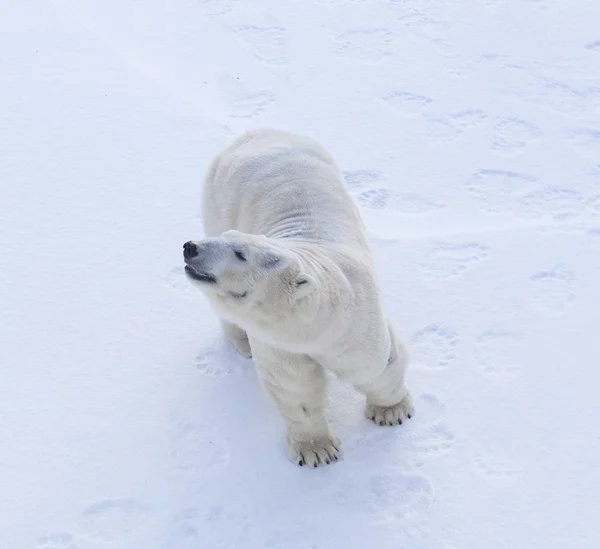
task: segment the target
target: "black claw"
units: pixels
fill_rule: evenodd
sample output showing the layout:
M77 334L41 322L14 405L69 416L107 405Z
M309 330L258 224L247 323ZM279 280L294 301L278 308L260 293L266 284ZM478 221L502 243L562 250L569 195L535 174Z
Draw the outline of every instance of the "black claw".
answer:
M412 416L410 414L406 414L406 415L408 418L409 420Z
M304 465L304 461L301 459L298 463L299 466L303 466Z
M403 421L402 423L402 419L399 419L398 422L399 425L402 425Z
M383 426L384 425L384 421L382 419L379 423L380 426Z
M318 464L316 461L313 466L315 468L317 468Z
M330 464L330 460L328 459L325 460L326 464Z

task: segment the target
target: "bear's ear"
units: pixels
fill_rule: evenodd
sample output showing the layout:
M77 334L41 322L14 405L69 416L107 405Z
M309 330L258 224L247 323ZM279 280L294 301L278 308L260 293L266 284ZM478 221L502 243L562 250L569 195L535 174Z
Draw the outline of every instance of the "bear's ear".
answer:
M294 298L299 299L308 295L316 288L316 280L312 276L307 273L303 272L299 272L295 277L293 281Z

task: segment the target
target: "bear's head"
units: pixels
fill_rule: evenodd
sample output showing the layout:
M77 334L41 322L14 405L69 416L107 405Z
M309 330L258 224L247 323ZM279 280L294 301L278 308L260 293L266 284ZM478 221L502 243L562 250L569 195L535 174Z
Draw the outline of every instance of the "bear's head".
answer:
M186 275L191 282L204 292L216 308L232 321L238 321L248 316L255 318L257 314L264 319L280 317L292 308L295 302L311 293L316 284L314 278L303 269L299 257L291 250L284 247L276 240L231 230L219 236L196 241L189 241L183 244Z

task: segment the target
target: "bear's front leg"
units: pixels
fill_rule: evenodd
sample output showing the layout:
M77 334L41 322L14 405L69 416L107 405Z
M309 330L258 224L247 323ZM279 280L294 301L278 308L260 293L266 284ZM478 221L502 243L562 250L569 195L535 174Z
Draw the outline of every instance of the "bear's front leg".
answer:
M316 467L337 461L339 452L339 441L331 435L325 415L326 378L322 367L304 355L294 354L279 350L252 339L251 345L262 387L270 400L279 411L287 424L286 452L290 460L301 466Z
M241 355L247 358L252 358L252 352L250 346L248 337L245 331L236 325L221 319L222 329L227 339Z

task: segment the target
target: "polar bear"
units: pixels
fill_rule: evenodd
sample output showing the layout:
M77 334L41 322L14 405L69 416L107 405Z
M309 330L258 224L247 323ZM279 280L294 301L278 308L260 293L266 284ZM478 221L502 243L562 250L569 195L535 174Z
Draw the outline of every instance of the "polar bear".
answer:
M366 395L366 416L379 425L396 425L411 417L414 403L404 381L408 355L384 311L377 277L362 218L331 155L318 143L310 138L269 127L248 131L212 159L204 180L203 197L204 239L185 242L183 253L187 278L204 293L221 321L225 336L242 355L254 358L262 388L287 424L286 454L295 464L316 467L337 460L341 445L330 429L325 415L326 385L325 369L331 371Z

